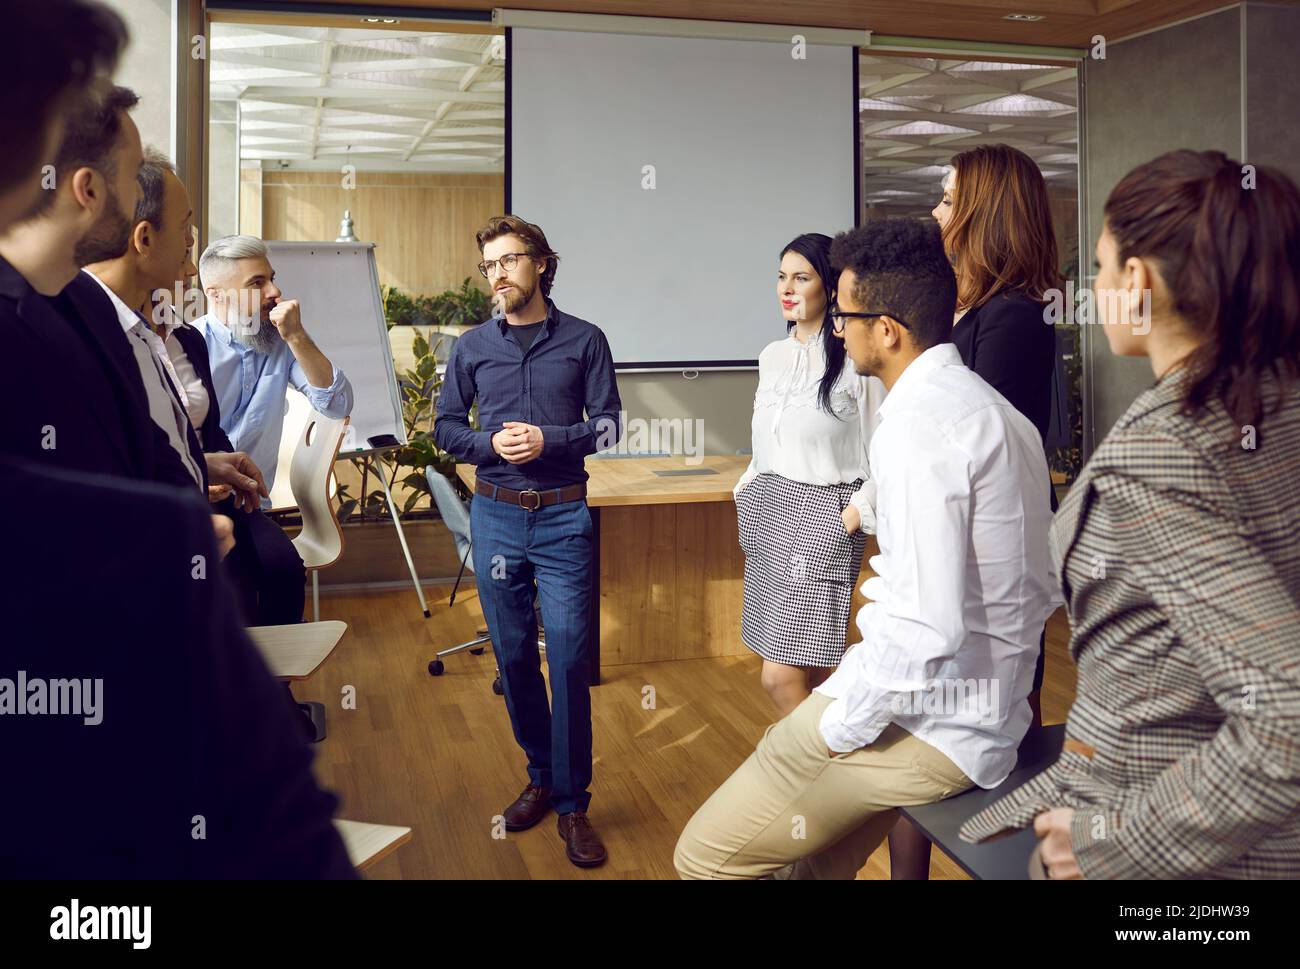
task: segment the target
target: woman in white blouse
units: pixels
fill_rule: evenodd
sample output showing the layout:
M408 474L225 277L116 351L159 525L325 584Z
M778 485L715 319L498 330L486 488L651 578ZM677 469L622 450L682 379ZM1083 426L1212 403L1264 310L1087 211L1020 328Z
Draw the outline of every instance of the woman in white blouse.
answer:
M797 706L832 671L845 651L852 593L861 565L866 532L874 527L866 448L884 388L878 379L859 377L833 333L828 313L834 305L834 276L829 261L830 237L815 233L798 236L782 251L776 291L789 333L761 351L752 429L753 459L735 489L741 547L746 555L741 640L763 658L762 682L782 718ZM848 505L856 509L863 529L848 533L843 516Z

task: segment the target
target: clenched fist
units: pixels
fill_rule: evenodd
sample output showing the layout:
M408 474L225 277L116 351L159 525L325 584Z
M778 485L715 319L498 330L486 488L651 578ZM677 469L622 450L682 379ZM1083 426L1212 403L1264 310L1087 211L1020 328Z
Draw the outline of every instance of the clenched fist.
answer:
M288 341L297 336L303 332L300 316L300 307L297 300L280 300L271 310L269 316L271 323L276 326L282 338Z

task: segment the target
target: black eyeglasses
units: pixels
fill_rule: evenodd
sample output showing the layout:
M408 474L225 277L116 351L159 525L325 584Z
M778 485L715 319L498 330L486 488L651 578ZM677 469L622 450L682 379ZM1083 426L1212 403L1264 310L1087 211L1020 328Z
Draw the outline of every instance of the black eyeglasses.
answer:
M847 320L851 318L860 318L864 319L877 318L888 316L905 328L911 330L909 325L891 313L876 313L843 311L836 308L829 313L832 321L833 331L838 334L844 331Z
M495 260L480 262L477 268L485 278L491 278L490 274L498 264L502 272L511 272L516 266L519 258L530 255L523 251L522 253L509 253Z

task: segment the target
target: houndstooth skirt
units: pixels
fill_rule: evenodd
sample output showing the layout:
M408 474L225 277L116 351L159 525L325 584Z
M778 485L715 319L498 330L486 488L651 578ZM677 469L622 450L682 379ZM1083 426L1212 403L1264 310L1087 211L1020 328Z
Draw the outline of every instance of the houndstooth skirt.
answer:
M806 484L765 472L746 485L736 497L740 543L745 556L741 637L746 646L768 661L803 667L836 667L845 652L852 594L861 566L866 536L859 530L849 537L844 528L840 514L862 481L826 486Z

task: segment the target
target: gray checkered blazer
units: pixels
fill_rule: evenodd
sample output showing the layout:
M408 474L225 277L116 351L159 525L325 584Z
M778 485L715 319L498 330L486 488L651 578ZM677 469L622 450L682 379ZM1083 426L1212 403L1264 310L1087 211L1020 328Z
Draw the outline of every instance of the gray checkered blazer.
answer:
M1139 396L1085 467L1054 521L1050 540L1072 624L1071 652L1078 666L1077 697L1068 717L1066 749L1053 767L967 821L960 833L968 841L982 841L1005 829L1031 826L1035 815L1052 807L1073 807L1072 842L1081 870L1087 878L1300 877L1300 388L1292 386L1279 411L1264 418L1252 441L1250 428L1237 428L1217 402L1194 419L1180 413L1182 375L1176 373Z

